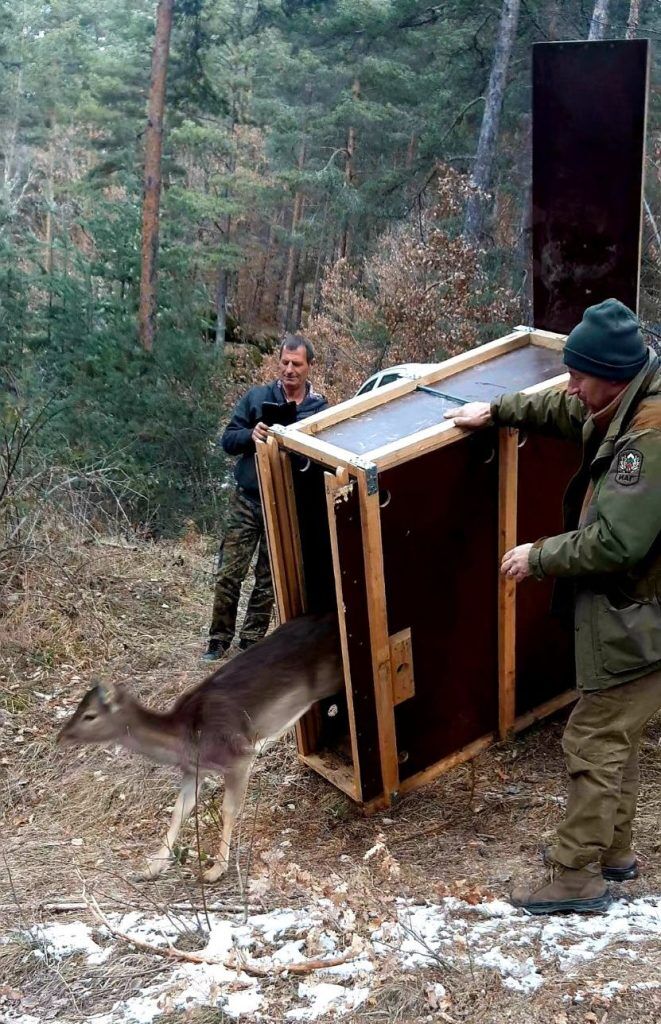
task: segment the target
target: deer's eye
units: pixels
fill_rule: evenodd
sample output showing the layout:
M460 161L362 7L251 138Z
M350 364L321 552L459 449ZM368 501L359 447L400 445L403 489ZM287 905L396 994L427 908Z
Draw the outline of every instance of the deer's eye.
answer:
M92 711L88 711L82 715L82 721L94 721L97 717L97 713Z

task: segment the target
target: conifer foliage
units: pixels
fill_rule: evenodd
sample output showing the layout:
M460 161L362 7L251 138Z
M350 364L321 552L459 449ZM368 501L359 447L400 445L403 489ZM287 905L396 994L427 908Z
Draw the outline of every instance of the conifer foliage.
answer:
M332 398L350 393L370 369L398 361L436 359L489 338L525 316L530 48L535 40L658 34L658 6L649 0L488 2L409 0L106 0L24 0L0 10L0 414L6 451L32 422L20 459L33 449L45 463L82 472L112 465L127 483L127 515L156 529L177 529L189 518L208 526L215 520L224 470L212 440L234 394L263 371L261 364L284 329L309 329L322 354L318 369ZM659 150L653 139L648 149L643 314L659 323ZM149 111L150 74L160 44L162 109ZM151 189L151 232L145 241L144 181L158 167L158 186ZM158 12L173 15L168 40L157 32ZM651 94L651 132L658 126L658 94Z

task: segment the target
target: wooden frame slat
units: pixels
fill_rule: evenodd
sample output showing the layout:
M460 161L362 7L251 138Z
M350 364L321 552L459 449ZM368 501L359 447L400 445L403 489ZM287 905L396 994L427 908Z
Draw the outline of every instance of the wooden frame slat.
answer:
M300 430L295 431L291 428L275 427L269 429L269 436L280 445L325 465L335 468L345 468L351 465L354 457L352 453L311 436Z
M401 782L399 788L400 795L416 789L423 785L432 781L453 768L474 758L494 744L497 736L493 733L489 733L456 752L440 760L426 769L411 776Z
M332 757L326 754L322 755L312 753L301 755L301 760L355 801L361 802L361 797L355 786L355 769L353 776L350 768L346 765L334 761Z
M284 564L284 574L288 599L288 618L302 614L303 609L303 595L299 589L299 581L296 565L295 545L298 541L298 535L294 536L294 528L296 524L291 522L279 446L272 437L268 437L266 443L269 459L269 464L275 500L278 511L278 518Z
M258 442L256 446L260 488L276 603L279 621L283 623L302 613L305 608L305 593L297 516L289 461L286 452L280 450L273 438L269 437L266 442ZM318 734L318 712L312 709L296 723L295 729L299 751L310 754L315 750Z
M256 456L258 471L258 477L271 569L278 618L281 623L288 621L292 616L291 606L281 531L281 523L279 517L271 469L270 453L266 442L256 442Z
M379 747L383 788L386 797L398 790L399 778L388 628L379 500L378 489L373 494L369 491L367 474L361 471L358 481L365 577L367 591L373 673L379 736Z
M300 604L302 612L308 611L300 536L300 532L293 479L292 463L287 451L279 447L279 455L282 479L284 487L286 509L292 537L292 549L294 561L294 569L296 581L296 588L300 596Z
M573 701L577 700L580 695L576 689L571 689L556 696L543 704L516 718L514 725L514 731L518 732L526 728L545 717L563 708Z
M530 335L530 344L540 347L548 348L557 351L561 351L566 340L566 335L553 332L534 329Z
M366 453L364 457L377 465L379 471L388 469L414 458L453 442L466 435L466 430L455 426L452 419L435 424L405 438L400 439Z
M362 801L362 789L360 775L359 752L357 739L349 654L348 647L341 569L340 565L337 527L335 515L335 502L343 488L353 486L350 482L346 470L338 470L336 474L326 473L324 475L331 548L332 553L339 628L350 732L350 739L354 771L353 788L356 800Z
M514 726L516 695L516 664L515 641L516 605L516 581L499 573L498 590L498 654L499 698L499 734L501 739L507 738ZM517 531L517 507L518 429L503 428L499 433L499 565L505 553L516 545Z
M284 493L283 521L286 525L290 535L293 564L288 575L289 585L292 594L291 607L299 609L292 614L304 614L307 610L307 602L298 517L293 481L291 460L287 451L274 445L279 463L279 473ZM295 728L299 750L305 754L311 754L316 750L320 731L320 709L315 705L297 721Z

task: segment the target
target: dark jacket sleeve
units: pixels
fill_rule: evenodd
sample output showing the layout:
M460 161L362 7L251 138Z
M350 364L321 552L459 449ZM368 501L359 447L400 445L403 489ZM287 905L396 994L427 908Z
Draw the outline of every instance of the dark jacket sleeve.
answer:
M252 393L252 388L238 401L231 418L220 438L221 446L228 455L238 455L249 454L255 451L255 445L252 439L252 433L257 421L254 403L251 401Z

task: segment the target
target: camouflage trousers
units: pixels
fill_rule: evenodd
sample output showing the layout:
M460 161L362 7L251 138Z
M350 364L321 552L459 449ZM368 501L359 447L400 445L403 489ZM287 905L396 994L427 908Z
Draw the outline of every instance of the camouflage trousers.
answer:
M242 489L237 487L230 500L225 535L221 545L215 587L211 624L209 632L210 639L219 641L222 646L228 646L234 637L239 597L242 583L248 572L256 547L258 552L255 570L255 581L241 631L241 640L247 644L262 639L268 628L274 601L267 544L261 506L249 498Z

